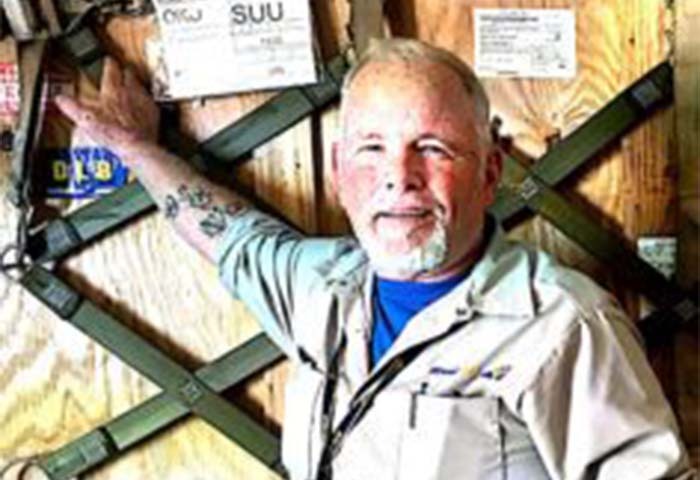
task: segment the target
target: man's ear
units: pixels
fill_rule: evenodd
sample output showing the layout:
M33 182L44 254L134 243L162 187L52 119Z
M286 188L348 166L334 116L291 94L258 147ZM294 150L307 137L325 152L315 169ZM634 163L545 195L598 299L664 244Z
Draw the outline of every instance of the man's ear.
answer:
M485 160L484 173L484 188L489 206L494 201L496 191L500 183L503 167L503 153L497 144L493 144L490 149Z
M339 199L339 175L340 153L340 144L339 140L333 140L331 147L331 160L330 179L332 190L335 196Z

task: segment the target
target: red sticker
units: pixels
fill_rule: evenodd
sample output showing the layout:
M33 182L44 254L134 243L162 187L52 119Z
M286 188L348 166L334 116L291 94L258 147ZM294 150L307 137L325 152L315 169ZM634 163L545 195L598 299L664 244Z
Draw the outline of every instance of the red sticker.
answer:
M16 64L12 63L4 63L0 62L0 115L14 115L18 114L20 106L20 98L18 72ZM63 94L74 95L75 89L72 81L70 77L64 74L59 74L52 72L48 72L48 82L45 82L44 91L42 97L42 104L46 109L46 114L59 112L53 100L58 94Z

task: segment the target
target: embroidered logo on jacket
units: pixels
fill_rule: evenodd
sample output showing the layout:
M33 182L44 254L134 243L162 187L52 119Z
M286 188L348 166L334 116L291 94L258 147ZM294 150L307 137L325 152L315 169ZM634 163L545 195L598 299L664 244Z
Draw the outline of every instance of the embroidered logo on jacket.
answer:
M497 366L490 369L483 369L479 366L466 365L460 368L456 367L449 368L451 367L434 366L430 368L429 373L430 375L441 376L446 376L459 375L459 377L465 379L477 377L498 381L505 377L512 369L512 365L505 365Z

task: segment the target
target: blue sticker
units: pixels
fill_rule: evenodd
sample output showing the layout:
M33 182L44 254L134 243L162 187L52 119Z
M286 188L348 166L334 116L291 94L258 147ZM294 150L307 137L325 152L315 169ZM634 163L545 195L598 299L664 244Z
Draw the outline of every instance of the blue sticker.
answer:
M81 147L77 148L68 148L44 150L42 154L45 160L44 164L49 169L46 176L47 181L46 196L52 198L71 198L75 199L92 198L103 195L125 185L129 178L129 171L116 154L104 147Z

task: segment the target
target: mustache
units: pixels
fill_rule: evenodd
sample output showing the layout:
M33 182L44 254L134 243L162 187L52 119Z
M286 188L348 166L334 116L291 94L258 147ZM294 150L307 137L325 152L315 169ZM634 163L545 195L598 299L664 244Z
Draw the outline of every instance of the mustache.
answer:
M432 205L413 205L403 206L399 205L395 206L389 206L378 209L372 216L373 221L382 218L424 218L433 215L440 221L444 220L446 216L446 208L442 205L437 203Z

